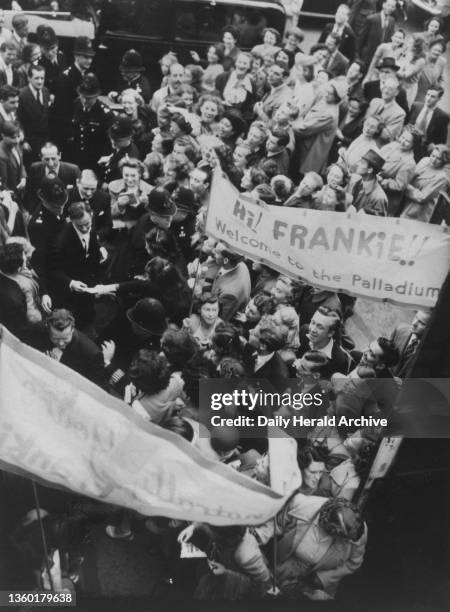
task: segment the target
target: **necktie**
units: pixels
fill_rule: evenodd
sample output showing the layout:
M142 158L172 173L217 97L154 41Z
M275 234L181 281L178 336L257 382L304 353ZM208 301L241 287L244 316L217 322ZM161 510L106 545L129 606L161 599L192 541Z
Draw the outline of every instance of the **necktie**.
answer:
M430 114L430 109L424 108L420 114L419 115L416 122L416 128L425 136L426 132L428 125Z
M40 89L37 93L37 100L40 105L43 106L42 90L41 92Z
M84 251L86 258L88 255L88 247L86 238L82 237L82 243Z
M409 359L415 352L419 343L419 339L417 337L413 337L415 338L412 338L407 346L404 351L402 358L402 362L406 363Z

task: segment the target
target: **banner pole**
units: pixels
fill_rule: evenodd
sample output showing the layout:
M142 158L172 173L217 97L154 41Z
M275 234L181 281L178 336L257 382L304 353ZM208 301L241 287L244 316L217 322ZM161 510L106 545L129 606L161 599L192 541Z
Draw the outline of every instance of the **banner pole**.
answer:
M34 481L31 481L32 485L35 502L40 531L43 548L45 559L46 567L48 575L51 591L53 592L55 591L54 587L53 580L50 569L50 565L48 555L48 551L45 534L43 526L38 495L36 485Z

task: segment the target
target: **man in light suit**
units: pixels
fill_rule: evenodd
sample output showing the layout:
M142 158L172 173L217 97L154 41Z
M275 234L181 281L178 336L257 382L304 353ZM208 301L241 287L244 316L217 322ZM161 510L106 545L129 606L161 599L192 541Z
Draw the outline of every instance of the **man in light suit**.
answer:
M216 247L215 252L215 259L220 268L212 284L211 293L218 298L220 311L219 312L221 318L225 321L230 321L234 315L246 305L250 298L251 287L250 276L248 269L244 262L242 257L233 252L228 251L223 243L219 243Z
M31 65L28 72L29 84L20 91L19 98L18 118L24 130L26 140L32 150L31 161L38 158L41 146L49 139L49 117L50 95L48 89L44 86L45 78L45 69L39 65Z
M444 144L447 142L449 119L449 115L443 110L438 105L443 95L444 91L441 87L436 86L428 88L424 104L417 103L413 103L409 117L409 122L414 125L423 135L422 141L419 150L415 151L416 161L428 154L428 147L431 143L436 144Z
M399 89L399 83L397 77L388 77L381 86L381 97L372 99L366 113L366 117L373 116L380 117L385 126L380 135L377 143L380 147L393 141L400 135L405 121L406 113L398 104L395 100Z
M80 170L77 165L61 161L61 155L56 145L50 142L45 142L40 151L40 155L41 161L33 163L30 168L27 187L25 195L25 207L31 212L33 212L38 203L37 193L41 185L43 178L51 174L59 177L68 191L76 187L76 183L80 176Z
M396 0L385 0L382 6L382 11L369 16L365 21L361 31L358 36L358 53L361 59L369 66L371 60L378 46L385 42L389 42L395 30L395 18L392 16L396 9Z
M398 352L400 357L398 362L392 369L394 375L402 378L406 376L416 354L421 340L428 325L431 317L431 312L417 311L411 325L405 324L399 324L392 333L391 340Z

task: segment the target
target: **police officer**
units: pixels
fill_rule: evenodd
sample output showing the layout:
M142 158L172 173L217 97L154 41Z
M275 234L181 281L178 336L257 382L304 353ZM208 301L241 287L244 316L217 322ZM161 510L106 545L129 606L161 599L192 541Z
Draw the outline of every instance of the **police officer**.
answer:
M133 133L133 123L132 119L125 115L119 115L110 126L108 133L112 148L112 153L100 160L100 171L102 182L108 184L112 181L122 178L122 174L119 168L119 162L126 156L139 159L139 152L136 146L132 141Z
M87 37L82 36L76 38L74 44L74 62L55 80L55 97L52 114L52 124L54 128L53 140L57 142L63 152L64 159L70 151L67 146L67 139L71 132L71 119L70 112L74 102L78 95L78 90L84 75L88 73L91 66L95 53L91 40Z
M98 78L92 73L88 73L83 78L78 89L79 96L75 101L73 107L72 132L69 142L71 146L71 158L82 169L87 168L96 170L99 159L109 151L108 135L108 127L111 120L112 114L98 99L101 92Z
M56 238L65 226L64 208L68 198L67 192L63 182L54 174L49 174L42 181L38 194L40 205L36 207L28 226L28 231L30 240L35 249L31 260L32 266L39 276L43 293L47 294L48 281L47 276L53 254Z
M126 89L133 89L139 93L147 105L151 98L151 90L148 78L143 74L145 70L142 57L140 53L133 49L129 49L124 53L119 66L119 76L116 88L119 93Z
M42 55L39 63L44 67L46 72L45 85L51 93L55 94L56 88L56 81L67 67L68 63L66 58L63 52L59 50L59 44L54 29L50 26L40 24L37 28L36 32L37 42L40 46Z

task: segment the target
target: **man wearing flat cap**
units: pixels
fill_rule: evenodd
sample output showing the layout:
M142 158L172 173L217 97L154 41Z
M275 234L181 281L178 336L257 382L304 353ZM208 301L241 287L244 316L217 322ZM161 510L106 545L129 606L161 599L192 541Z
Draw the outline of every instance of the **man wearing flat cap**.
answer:
M352 198L352 204L357 211L362 211L368 214L378 216L387 216L387 198L386 194L378 182L377 176L384 164L385 160L375 151L372 149L365 153L357 165L356 173L352 175L347 189Z
M67 157L83 169L87 168L96 170L99 158L108 153L109 147L107 134L111 116L110 111L98 100L101 92L98 78L92 73L88 73L83 78L78 88L78 96L73 105L73 113L71 135L69 142L71 151Z

